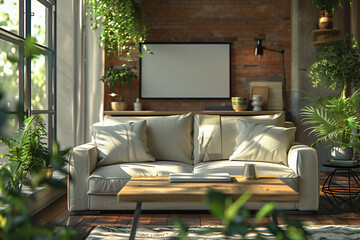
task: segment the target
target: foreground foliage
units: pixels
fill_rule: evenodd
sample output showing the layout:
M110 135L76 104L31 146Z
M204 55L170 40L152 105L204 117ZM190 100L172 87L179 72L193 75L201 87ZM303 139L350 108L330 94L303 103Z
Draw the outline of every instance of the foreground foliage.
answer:
M291 220L281 211L275 210L275 203L271 202L263 206L256 214L252 222L249 218L250 216L250 211L245 208L244 205L252 195L249 192L244 194L234 202L232 196L218 192L210 192L206 195L205 202L209 205L211 213L216 217L220 219L224 227L217 229L208 229L203 232L204 235L209 233L220 232L227 238L231 236L242 236L242 239L246 239L252 234L257 240L264 239L263 231L259 231L260 227L267 229L269 233L277 239L288 240L292 239L295 240L303 240L308 239L308 235L300 222ZM172 239L187 240L188 228L187 227L178 221L174 225L179 228L179 237ZM280 227L277 221L278 216L287 226ZM270 217L272 221L267 220Z

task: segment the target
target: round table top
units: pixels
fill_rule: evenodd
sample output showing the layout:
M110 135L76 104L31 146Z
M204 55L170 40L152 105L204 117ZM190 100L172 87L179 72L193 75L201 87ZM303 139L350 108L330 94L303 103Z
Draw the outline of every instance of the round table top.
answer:
M322 165L326 167L334 168L343 169L353 169L360 168L360 165L348 166L344 165L346 166L341 166L340 164L336 164L329 162L331 161L327 161L322 164ZM345 159L344 161L346 161Z

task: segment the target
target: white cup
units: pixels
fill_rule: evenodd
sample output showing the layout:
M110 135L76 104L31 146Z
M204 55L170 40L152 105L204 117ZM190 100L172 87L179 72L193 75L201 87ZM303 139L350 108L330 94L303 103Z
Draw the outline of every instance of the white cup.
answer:
M245 164L244 169L244 175L243 173L244 178L248 179L249 180L259 179L258 178L257 168L255 164Z

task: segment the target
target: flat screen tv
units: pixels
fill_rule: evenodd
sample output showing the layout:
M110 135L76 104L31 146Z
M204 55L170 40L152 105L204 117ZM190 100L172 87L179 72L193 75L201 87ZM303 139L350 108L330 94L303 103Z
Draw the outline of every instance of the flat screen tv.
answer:
M185 98L190 99L194 98L219 99L226 99L230 98L231 92L231 74L230 43L145 43L141 45L141 51L143 56L140 60L140 98Z

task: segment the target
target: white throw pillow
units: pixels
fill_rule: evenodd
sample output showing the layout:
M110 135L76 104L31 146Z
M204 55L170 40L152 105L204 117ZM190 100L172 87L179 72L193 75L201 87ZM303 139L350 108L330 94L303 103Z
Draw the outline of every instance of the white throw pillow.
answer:
M239 160L268 162L282 164L287 165L287 152L290 146L291 140L296 131L295 127L291 128L287 128L272 126L266 126L261 124L257 124L245 121L238 120L238 136L236 140L236 145L233 153L229 159L232 160Z
M147 146L146 125L146 121L141 121L137 122L132 122L124 124L119 124L111 126L96 126L94 124L91 128L91 133L98 151L98 160L99 158L98 166L108 165L126 162L138 162L155 161L155 158L150 154Z

